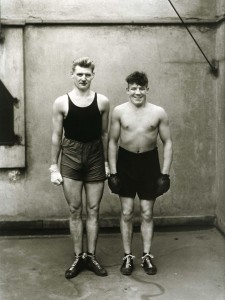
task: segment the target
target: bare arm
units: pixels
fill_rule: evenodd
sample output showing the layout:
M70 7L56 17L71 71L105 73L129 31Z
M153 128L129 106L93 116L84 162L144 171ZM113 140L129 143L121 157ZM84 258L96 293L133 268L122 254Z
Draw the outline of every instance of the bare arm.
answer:
M53 106L52 125L53 126L52 131L52 139L51 158L51 164L53 165L58 163L58 160L61 148L61 144L63 129L63 114L61 109L61 105L60 98L59 98L54 102Z
M111 124L109 138L109 150L108 152L109 162L111 174L113 174L117 173L116 165L117 159L118 141L119 141L120 133L120 123L119 112L117 108L116 107L113 111L111 119Z
M102 121L102 132L101 136L102 140L104 153L105 163L109 162L108 161L108 131L109 113L109 102L107 98L106 97L103 101Z
M169 174L170 169L172 162L173 151L172 148L172 143L169 125L169 122L168 117L165 111L163 110L161 114L161 118L159 126L159 135L163 144L163 164L161 172L164 174Z

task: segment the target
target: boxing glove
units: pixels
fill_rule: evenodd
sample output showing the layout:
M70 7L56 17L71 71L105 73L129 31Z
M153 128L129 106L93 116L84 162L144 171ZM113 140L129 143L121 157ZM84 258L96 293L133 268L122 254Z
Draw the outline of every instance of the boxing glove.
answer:
M168 174L161 174L159 178L157 179L156 186L156 197L160 196L168 191L170 187L170 178Z
M119 177L117 173L115 174L110 174L110 177L108 179L108 185L112 193L117 194L118 194L121 188L121 182Z
M63 179L60 172L59 171L57 164L53 164L55 165L51 165L49 169L51 174L51 182L56 185L60 185L63 181Z

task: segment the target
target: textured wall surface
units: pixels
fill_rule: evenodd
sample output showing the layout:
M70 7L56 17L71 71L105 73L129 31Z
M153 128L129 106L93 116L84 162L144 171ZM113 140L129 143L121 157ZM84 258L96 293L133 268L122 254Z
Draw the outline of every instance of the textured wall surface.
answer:
M99 22L105 21L108 22L112 21L119 22L130 21L139 21L141 22L151 20L158 22L168 19L178 19L168 0L131 0L127 1L113 0L90 0L86 1L76 0L59 1L55 0L37 0L33 1L25 0L2 0L2 16L3 20L8 21L21 22L26 20L26 22L42 22L46 20L50 22L57 21L76 21ZM188 19L203 20L214 19L217 15L217 2L220 9L222 5L222 1L200 0L173 0L172 2L183 17Z
M217 58L220 64L220 75L217 81L217 92L218 92L217 96L218 100L217 111L217 167L217 181L218 187L217 185L218 190L217 199L216 212L218 220L218 224L224 233L225 231L225 184L224 186L225 179L225 170L224 166L225 156L224 150L225 146L225 137L224 133L225 125L225 87L224 83L225 73L225 49L224 44L225 30L225 26L223 23L217 31Z
M221 162L224 161L222 148L217 147L218 140L224 148L223 130L224 126L224 109L223 105L224 91L224 84L223 80L224 68L223 46L224 42L224 24L219 28L204 24L195 26L190 24L190 29L210 60L217 57L221 60L221 73L218 79L210 74L208 65L184 28L176 25L156 25L166 18L173 20L175 16L168 2L142 1L139 11L136 9L138 1L123 1L120 8L117 1L98 1L104 8L101 12L101 19L129 20L133 16L136 21L142 16L158 19L154 25L108 25L75 24L59 25L49 24L49 20L68 21L77 19L99 19L100 10L96 8L96 1L85 3L70 1L62 3L51 1L15 1L11 2L2 0L2 17L6 27L17 20L25 20L23 40L24 50L26 121L26 168L12 174L12 170L0 170L0 181L1 198L0 202L1 220L12 220L16 219L33 220L49 218L63 218L68 216L68 212L61 188L54 187L50 184L48 168L50 164L51 132L51 116L52 104L55 98L73 88L70 73L71 63L74 58L88 54L96 63L96 74L93 84L93 89L105 95L110 99L112 107L127 100L125 90L125 77L134 70L144 70L149 76L150 86L149 101L164 107L169 115L174 147L174 160L171 172L171 190L156 202L155 216L203 216L214 215L216 206L225 208L220 202L224 194L222 183L218 181L217 168L224 177L224 169ZM186 18L203 20L214 19L218 14L217 9L223 7L223 2L218 2L217 8L213 1L173 1L177 8ZM119 217L120 209L119 201L116 196L111 194L106 184L100 215L104 218ZM46 20L45 25L30 24L32 16L35 23L39 17ZM159 152L163 147L159 141ZM218 111L220 118L217 123L217 116ZM138 211L138 200L136 204Z

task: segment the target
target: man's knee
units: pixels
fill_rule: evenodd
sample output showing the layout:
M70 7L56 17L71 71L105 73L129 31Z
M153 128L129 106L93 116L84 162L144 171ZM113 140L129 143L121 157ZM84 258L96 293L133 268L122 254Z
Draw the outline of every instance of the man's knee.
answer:
M99 214L99 205L89 205L87 208L87 214L88 218L97 218Z
M153 220L153 212L150 210L145 210L141 212L142 220L143 220L149 223Z
M80 218L82 213L82 209L81 206L78 207L72 204L69 205L70 215L72 219L78 219Z
M133 211L125 210L123 210L121 214L121 217L124 222L130 222L133 218Z

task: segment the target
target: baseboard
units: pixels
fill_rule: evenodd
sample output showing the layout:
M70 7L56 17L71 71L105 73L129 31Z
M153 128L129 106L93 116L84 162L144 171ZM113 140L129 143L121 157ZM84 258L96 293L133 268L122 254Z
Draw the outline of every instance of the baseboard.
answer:
M215 222L215 225L218 230L225 236L225 224L222 220L221 221L218 217Z
M7 220L0 221L0 236L6 235L29 234L69 234L69 219L58 219L50 218L52 219L34 220ZM155 228L179 227L186 226L190 227L203 226L216 226L217 223L216 218L213 214L208 216L180 216L178 217L172 216L154 217L154 222ZM108 229L119 228L119 218L110 217L108 218L101 218L99 222L100 229ZM134 220L134 227L140 227L140 218L136 217Z

